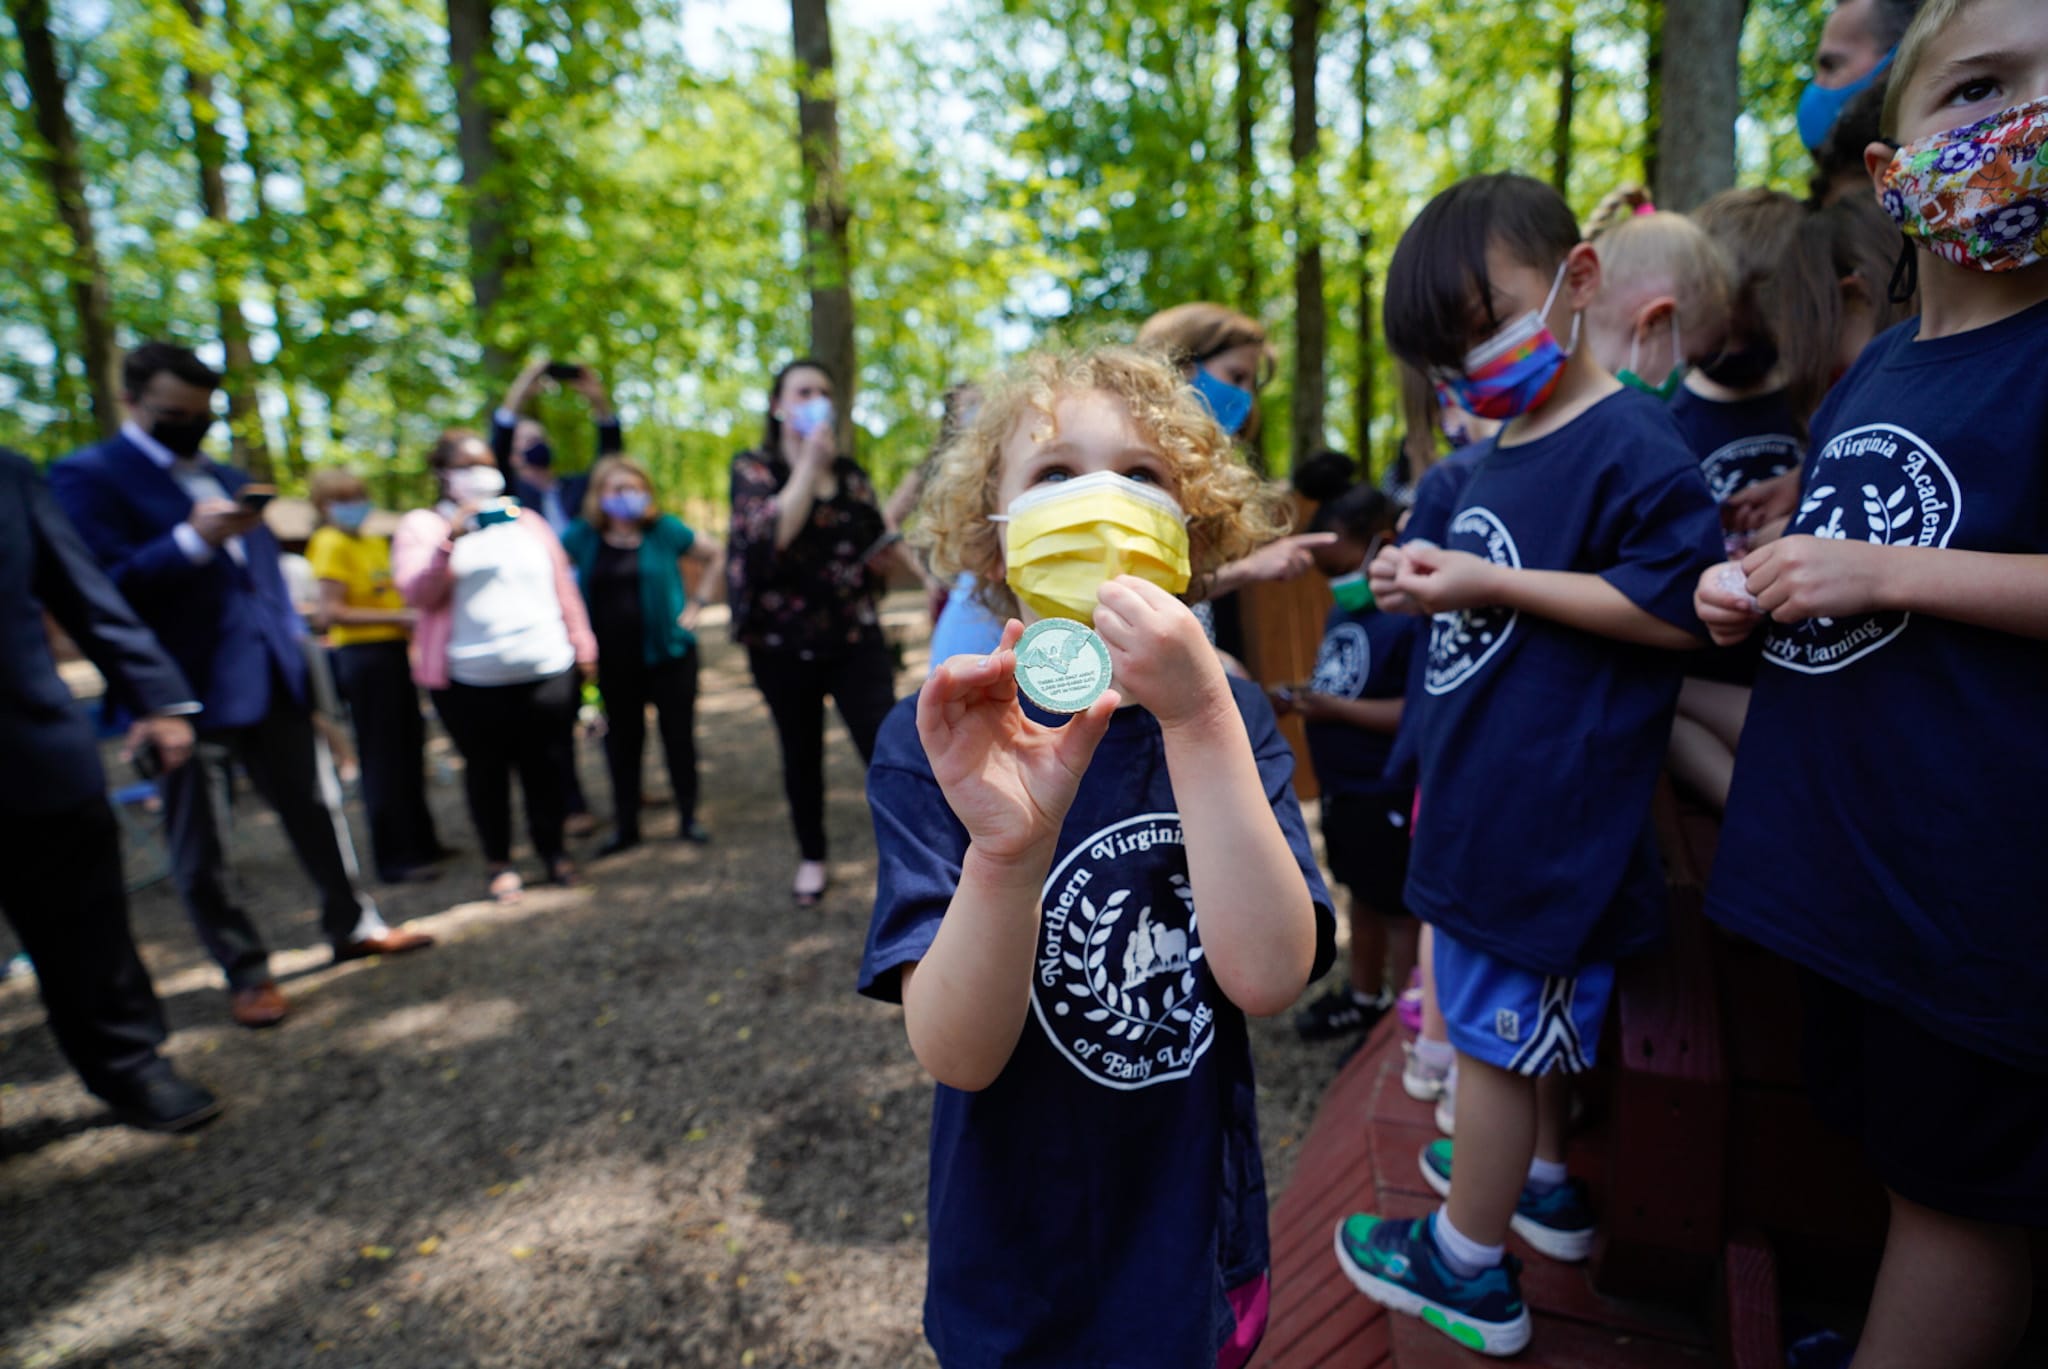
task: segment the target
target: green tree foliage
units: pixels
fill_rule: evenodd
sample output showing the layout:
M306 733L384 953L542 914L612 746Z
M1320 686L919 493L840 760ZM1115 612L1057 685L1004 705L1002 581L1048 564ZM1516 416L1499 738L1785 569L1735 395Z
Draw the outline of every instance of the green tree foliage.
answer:
M709 0L500 0L486 80L500 117L497 179L509 226L504 296L486 321L475 316L444 0L201 0L202 26L165 0L55 0L50 14L121 341L167 336L218 351L221 281L250 321L262 425L287 485L323 462L358 465L389 503L424 496L423 455L441 426L478 423L498 397L486 353L551 355L595 365L613 385L632 446L678 494L715 501L732 451L757 439L766 377L808 338L791 46L777 6L725 14L720 41L685 43L681 26ZM863 454L885 487L924 453L946 386L1045 336L1125 337L1154 309L1201 297L1252 307L1289 349L1297 235L1323 243L1331 421L1352 413L1362 271L1379 278L1403 225L1426 197L1463 174L1505 167L1556 175L1582 214L1615 182L1642 179L1651 0L1378 0L1327 7L1321 47L1318 185L1291 183L1285 0L968 0L912 31L864 28L843 0L833 6L843 166L851 226ZM95 436L67 267L71 243L34 166L38 145L12 27L0 43L0 440L48 459ZM1822 7L1754 0L1744 34L1743 178L1803 188L1792 112ZM210 77L210 112L224 142L225 223L203 214L187 75ZM591 435L574 398L552 394L539 407L569 465L589 457ZM1376 355L1374 452L1384 459L1397 439L1388 361ZM1268 453L1289 449L1285 380L1264 395ZM1561 44L1573 33L1569 144L1557 143ZM1252 132L1249 168L1239 158L1240 123ZM1239 62L1239 17L1253 60Z

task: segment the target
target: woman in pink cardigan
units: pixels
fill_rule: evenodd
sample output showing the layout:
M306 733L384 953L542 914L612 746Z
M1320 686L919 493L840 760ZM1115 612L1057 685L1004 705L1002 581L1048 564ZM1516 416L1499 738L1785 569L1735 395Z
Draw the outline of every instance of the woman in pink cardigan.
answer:
M413 679L430 692L438 714L464 760L467 801L489 870L489 893L500 902L516 902L523 890L511 861L511 771L519 772L531 840L552 882L576 884L577 871L564 852L565 778L574 764L573 731L582 680L596 668L596 645L567 558L544 517L503 496L504 478L484 438L457 428L443 433L429 460L444 495L437 507L407 513L393 537L393 575L402 596L420 615L413 639Z

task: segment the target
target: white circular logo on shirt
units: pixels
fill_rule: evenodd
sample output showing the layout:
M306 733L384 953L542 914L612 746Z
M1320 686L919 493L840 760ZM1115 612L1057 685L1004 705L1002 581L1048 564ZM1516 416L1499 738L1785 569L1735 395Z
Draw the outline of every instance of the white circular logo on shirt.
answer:
M1721 446L1701 461L1702 473L1717 504L1723 503L1733 494L1755 483L1778 476L1797 466L1802 450L1799 440L1789 434L1774 434L1744 438Z
M1786 532L1826 539L1854 539L1885 546L1946 547L1960 519L1961 494L1953 473L1931 447L1911 432L1893 425L1875 424L1851 429L1829 440L1816 459L1802 503ZM1815 618L1791 625L1771 623L1765 643L1766 660L1809 675L1837 671L1894 640L1908 625L1910 614L1886 612L1849 618Z
M1519 614L1496 605L1434 615L1432 622L1424 688L1432 695L1445 695L1461 686L1492 658L1512 633ZM1450 526L1445 545L1458 550L1472 551L1496 564L1521 568L1520 554L1512 536L1500 518L1485 507L1477 506L1460 511Z
M1363 626L1355 622L1344 622L1328 633L1322 642L1309 686L1311 692L1347 699L1357 699L1364 689L1370 672L1371 654L1369 638Z
M1047 879L1031 999L1036 1020L1061 1054L1088 1079L1108 1087L1127 1091L1186 1077L1213 1042L1215 1012L1206 1000L1210 977L1204 968L1178 813L1153 813L1133 817L1102 829L1073 847Z

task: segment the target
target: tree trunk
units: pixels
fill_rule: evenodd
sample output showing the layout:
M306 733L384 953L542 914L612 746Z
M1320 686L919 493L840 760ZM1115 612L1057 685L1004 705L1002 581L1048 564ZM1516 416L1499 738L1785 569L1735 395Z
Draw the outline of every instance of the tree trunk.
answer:
M214 85L210 74L188 64L187 91L203 209L217 231L211 267L225 362L225 386L234 462L259 480L271 480L274 474L255 397L255 367L250 344L250 332L240 298L242 271L236 227L228 206L223 173L227 144L217 125ZM206 19L198 0L180 0L194 31L203 31Z
M1563 29L1559 44L1557 78L1557 111L1552 133L1551 179L1555 189L1568 200L1573 147L1573 127L1577 74L1575 48L1575 27L1568 23Z
M450 68L455 89L461 181L468 203L469 272L475 313L484 348L485 371L494 379L503 378L512 368L511 354L498 345L493 323L510 265L510 206L504 191L497 131L501 113L491 79L495 62L493 42L494 0L447 0Z
M1292 91L1292 124L1290 150L1294 165L1295 305L1294 380L1292 398L1292 460L1297 465L1324 445L1325 436L1327 323L1320 239L1319 146L1315 88L1322 0L1290 0L1291 24L1289 50Z
M1688 0L1664 6L1661 52L1661 118L1658 133L1657 180L1652 187L1658 208L1685 212L1735 182L1735 122L1739 112L1739 49L1744 6L1741 0Z
M271 300L277 351L268 370L282 411L280 461L288 479L303 478L307 465L303 418L294 397L289 369L298 362L298 340L291 314L291 299L284 268L289 255L274 239L278 222L266 188L266 178L272 168L261 154L266 127L247 97L242 102L243 146L241 160L250 177L253 205L250 223L257 248L255 264ZM221 0L224 30L247 52L246 42L239 29L236 0Z
M1358 233L1358 281L1356 330L1357 378L1353 395L1354 450L1362 473L1371 472L1371 422L1374 411L1376 380L1373 277L1371 264L1372 234L1369 227L1361 227ZM1374 50L1368 5L1360 5L1360 51L1355 76L1359 115L1359 130L1353 202L1360 214L1371 201L1373 167L1370 64Z
M837 406L841 450L850 450L853 411L858 379L850 275L849 214L842 180L828 0L791 0L794 47L799 67L797 79L800 160L804 195L805 270L811 298L811 353L831 371L839 388Z
M1233 172L1236 195L1236 240L1240 311L1257 318L1260 304L1260 281L1256 240L1256 190L1258 182L1255 142L1257 87L1256 51L1251 30L1251 0L1233 0L1234 64L1233 110L1236 138Z
M35 159L72 244L66 269L78 331L77 340L95 426L103 436L112 436L122 424L116 380L117 356L110 289L86 199L77 135L67 108L68 84L60 68L48 24L48 0L8 0L8 9L19 38L36 131L43 145Z
M1655 188L1659 180L1658 142L1662 115L1662 79L1664 0L1645 0L1645 116L1643 126L1642 156L1644 169L1643 186Z

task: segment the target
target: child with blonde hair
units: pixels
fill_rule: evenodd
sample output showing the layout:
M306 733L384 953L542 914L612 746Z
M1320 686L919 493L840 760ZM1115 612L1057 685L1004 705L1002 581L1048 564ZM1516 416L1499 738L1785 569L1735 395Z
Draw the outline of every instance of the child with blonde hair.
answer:
M910 1046L937 1084L932 1126L927 1334L944 1366L1241 1366L1266 1322L1267 1233L1246 1017L1281 1013L1333 959L1334 919L1291 788L1292 756L1258 687L1228 679L1182 596L1190 583L1283 530L1282 497L1263 488L1178 371L1150 353L1110 349L1028 359L990 389L977 416L939 458L917 533L942 577L971 571L991 608L1010 618L995 653L949 659L883 724L867 782L879 851L878 895L859 980L862 993L902 1004ZM1066 718L1020 699L1017 649L1024 622L1076 619L1062 643L1109 667L1114 687Z
M2030 1319L2029 1228L2048 1226L2048 918L2043 918L2038 849L2048 818L2040 790L2048 753L2048 345L2048 10L2034 0L1929 0L1897 49L1879 141L1864 154L1879 199L1911 244L1890 293L1904 295L1917 272L1921 315L1873 340L1816 413L1799 497L1788 534L1700 577L1695 604L1718 642L1736 642L1763 627L1763 655L1707 901L1713 918L1803 966L1807 1084L1822 1119L1856 1137L1891 1195L1887 1243L1855 1365L1972 1368L2010 1364Z

